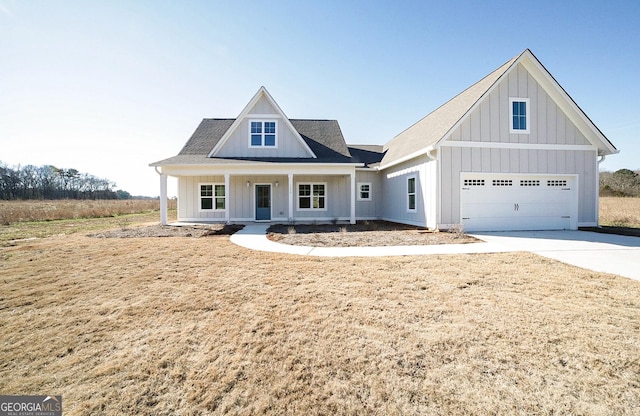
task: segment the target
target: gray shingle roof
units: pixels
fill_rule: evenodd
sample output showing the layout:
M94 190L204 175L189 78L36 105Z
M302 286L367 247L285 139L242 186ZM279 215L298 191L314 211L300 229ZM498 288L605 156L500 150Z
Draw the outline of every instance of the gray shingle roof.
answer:
M153 163L150 166L160 166L170 164L209 164L248 163L262 162L271 163L360 163L352 157L346 144L338 122L334 120L311 120L293 119L289 120L309 147L318 158L207 158L208 154L218 143L225 133L231 126L236 119L203 119L200 124L177 156Z
M349 145L348 147L351 154L354 160L358 162L363 163L369 166L380 163L384 155L383 145Z
M488 75L447 102L402 132L385 144L384 148L386 152L382 162L382 166L388 165L437 143L471 108L511 66L520 56L516 56Z

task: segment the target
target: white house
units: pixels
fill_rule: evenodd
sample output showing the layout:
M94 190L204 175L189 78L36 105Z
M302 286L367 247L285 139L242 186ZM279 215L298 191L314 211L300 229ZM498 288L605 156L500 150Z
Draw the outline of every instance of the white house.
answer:
M466 231L568 229L598 225L598 165L606 155L617 153L616 149L528 49L521 53L392 139L383 146L347 145L336 120L290 120L263 86L236 119L204 119L177 156L153 163L161 178L162 223L166 223L166 177L171 176L178 178L178 221L249 222L253 221L294 222L379 219L428 227L434 229L461 225Z

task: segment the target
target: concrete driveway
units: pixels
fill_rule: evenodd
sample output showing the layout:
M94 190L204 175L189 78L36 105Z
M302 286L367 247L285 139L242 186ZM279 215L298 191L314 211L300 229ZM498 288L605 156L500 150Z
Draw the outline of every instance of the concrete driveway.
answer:
M566 263L599 272L612 273L640 281L640 237L632 237L581 231L533 231L511 232L487 232L471 234L484 242L469 244L445 244L441 245L361 247L314 247L286 245L268 240L265 232L270 224L248 224L241 230L231 236L231 241L236 244L254 250L312 256L342 257L347 256L395 256L449 254L474 254L521 251L534 253Z
M487 232L472 234L477 238L492 244L507 247L513 251L527 251L573 265L595 271L615 274L638 280L640 280L640 238L583 231L524 231L522 232Z

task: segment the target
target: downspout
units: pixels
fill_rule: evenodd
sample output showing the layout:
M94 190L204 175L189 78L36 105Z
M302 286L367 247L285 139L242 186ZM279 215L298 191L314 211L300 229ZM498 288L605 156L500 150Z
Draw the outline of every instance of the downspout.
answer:
M429 146L427 149L426 155L427 155L429 159L434 160L434 161L437 160L437 156L431 153L436 152L437 149L432 146Z
M597 161L598 167L599 169L599 165L603 162L605 161L606 157L606 155L599 155L600 159Z
M440 182L439 165L437 162L438 158L436 153L437 149L430 145L427 149L426 154L429 159L437 163L436 167L436 201L433 205L436 211L434 217L435 224L433 228L437 229L440 222L439 214L440 192Z
M605 161L606 157L606 155L602 154L604 155L600 155L598 161L597 159L596 181L596 193L597 191L596 200L596 211L595 209L596 215L596 226L599 227L599 201L600 181L599 177L600 171L600 164Z

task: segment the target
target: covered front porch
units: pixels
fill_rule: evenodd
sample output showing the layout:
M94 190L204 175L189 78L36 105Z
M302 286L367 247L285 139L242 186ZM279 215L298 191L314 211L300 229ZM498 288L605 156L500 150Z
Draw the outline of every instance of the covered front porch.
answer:
M277 169L265 169L260 173L237 169L235 171L217 172L189 169L163 169L160 173L161 223L167 225L167 177L172 176L178 179L178 222L211 222L226 223L281 222L292 223L340 221L356 222L356 174L354 166L334 166L329 169L325 166L312 169L308 167L291 169L287 172Z

